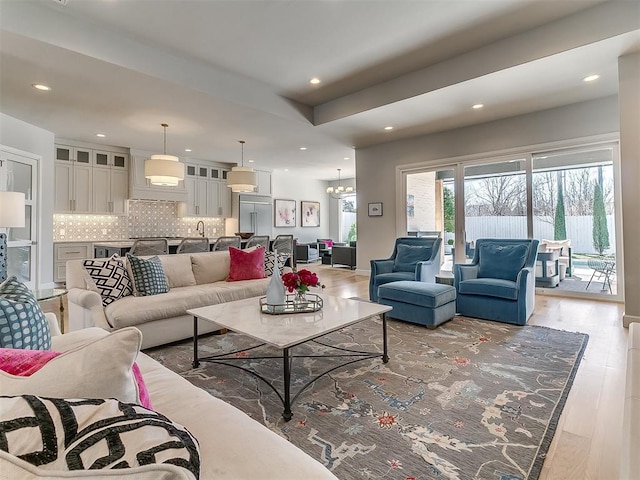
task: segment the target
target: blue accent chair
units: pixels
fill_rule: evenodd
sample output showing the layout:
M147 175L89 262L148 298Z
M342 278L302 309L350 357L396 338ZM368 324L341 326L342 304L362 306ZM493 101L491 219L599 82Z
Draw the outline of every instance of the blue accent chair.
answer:
M539 241L535 239L480 239L476 241L472 264L454 264L454 285L457 291L456 304L457 313L466 316L520 325L525 325L534 310L535 302L535 265Z
M395 242L394 250L390 258L384 259L370 260L371 270L369 288L369 297L371 301L378 302L378 287L383 284L405 280L435 283L435 275L439 272L441 263L440 254L442 239L430 237L398 237Z

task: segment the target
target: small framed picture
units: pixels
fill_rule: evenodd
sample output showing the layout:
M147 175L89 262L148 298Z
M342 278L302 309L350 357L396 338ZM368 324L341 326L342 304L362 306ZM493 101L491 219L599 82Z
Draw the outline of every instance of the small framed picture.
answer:
M296 227L296 201L287 199L275 199L274 204L274 227Z
M383 214L383 206L382 202L375 202L373 203L368 203L368 216L372 217L377 216L382 216Z
M313 201L301 201L301 227L320 227L320 203Z

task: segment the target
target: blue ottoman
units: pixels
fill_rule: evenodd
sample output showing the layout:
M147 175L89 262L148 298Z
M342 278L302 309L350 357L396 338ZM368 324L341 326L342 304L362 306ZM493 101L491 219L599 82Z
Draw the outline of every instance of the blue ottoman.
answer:
M392 311L388 313L389 317L433 328L455 317L456 291L454 287L448 285L413 281L397 281L384 284L378 287L378 303L393 307Z

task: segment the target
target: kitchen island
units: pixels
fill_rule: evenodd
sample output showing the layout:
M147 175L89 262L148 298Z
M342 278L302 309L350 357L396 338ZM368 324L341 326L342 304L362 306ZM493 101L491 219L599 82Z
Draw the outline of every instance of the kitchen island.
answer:
M107 258L115 254L122 256L126 256L126 253L129 252L135 242L135 238L128 240L113 241L97 242L93 242L94 252L94 258ZM163 238L167 238L169 247L169 254L175 254L178 247L182 240L182 237L160 237ZM218 239L214 238L209 238L210 249L213 244Z

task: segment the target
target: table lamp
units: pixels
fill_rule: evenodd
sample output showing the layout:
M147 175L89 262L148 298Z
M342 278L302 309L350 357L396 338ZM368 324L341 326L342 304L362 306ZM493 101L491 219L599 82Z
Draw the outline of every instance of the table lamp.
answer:
M25 195L21 192L12 192L0 191L0 228L21 227L25 227ZM0 232L0 282L6 280L7 276L7 234Z

